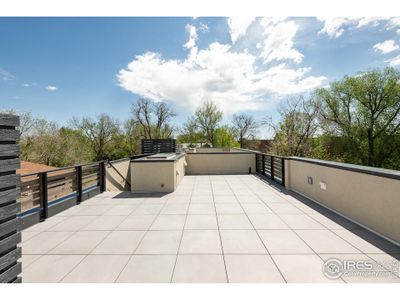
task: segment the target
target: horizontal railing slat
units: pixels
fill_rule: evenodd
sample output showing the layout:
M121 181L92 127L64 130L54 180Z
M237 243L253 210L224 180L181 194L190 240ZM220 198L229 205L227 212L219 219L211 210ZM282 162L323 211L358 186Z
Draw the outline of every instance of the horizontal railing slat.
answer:
M13 158L9 159L0 159L0 168L1 172L14 171L20 168L20 163L18 158Z
M11 114L0 113L0 126L5 126L18 127L20 124L19 117L15 115Z
M68 172L60 174L56 174L52 173L48 174L48 183L49 183L60 180L67 178L74 178L76 175L75 171L71 171L73 172Z
M85 175L84 176L83 174L82 179L89 178L98 177L99 175L99 173L93 173Z
M19 196L20 192L20 188L18 187L16 188L14 188L6 190L0 191L0 205L2 205L9 202L15 201Z
M14 203L4 206L2 206L0 210L0 220L9 218L18 213L20 209L20 203Z
M14 218L0 224L0 236L4 236L11 233L16 231L18 227L19 221L19 219L18 218ZM1 266L0 268L1 270Z
M19 154L20 153L19 146L18 144L0 144L0 156L5 157L17 157Z
M0 128L0 141L4 141L13 142L17 141L19 138L19 131L14 129L6 129Z
M16 174L9 174L11 175L0 176L0 189L16 186L20 187L20 175Z
M21 248L16 248L0 258L0 270L4 269L9 266L11 265L17 260L21 258Z
M18 275L22 272L22 264L21 262L17 262L16 264L0 274L0 282L11 282L16 279Z
M58 187L64 185L73 185L76 180L75 179L75 178L67 178L63 180L54 181L48 184L48 189L50 190L52 188Z
M18 232L4 239L0 240L0 253L5 252L8 250L11 250L17 246L21 241L21 234L22 233Z

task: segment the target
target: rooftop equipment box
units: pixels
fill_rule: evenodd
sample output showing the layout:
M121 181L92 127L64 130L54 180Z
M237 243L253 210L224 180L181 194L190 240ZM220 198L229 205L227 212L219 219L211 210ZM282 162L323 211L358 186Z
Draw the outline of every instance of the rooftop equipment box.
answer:
M155 193L174 192L185 174L186 160L186 153L179 154L173 153L160 153L157 154L132 160L131 163L131 176L132 180L131 191L137 193Z

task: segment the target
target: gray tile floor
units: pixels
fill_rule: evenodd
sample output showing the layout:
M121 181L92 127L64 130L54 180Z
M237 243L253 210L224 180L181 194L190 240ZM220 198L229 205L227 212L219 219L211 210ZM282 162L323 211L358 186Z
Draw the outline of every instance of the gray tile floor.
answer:
M400 249L346 220L295 194L281 191L275 186L252 175L212 175L208 176L186 176L173 194L151 196L106 192L24 231L22 246L23 282L233 282L400 282L398 275L387 271L391 267L388 263L397 263L398 269ZM335 280L328 279L323 273L323 262L330 258L374 261L387 275L378 277L347 275Z

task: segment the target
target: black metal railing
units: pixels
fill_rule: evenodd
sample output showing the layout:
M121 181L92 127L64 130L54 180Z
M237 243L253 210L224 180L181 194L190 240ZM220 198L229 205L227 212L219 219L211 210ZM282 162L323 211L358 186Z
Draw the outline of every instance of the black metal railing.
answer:
M256 172L265 176L272 180L277 182L284 186L285 186L285 157L260 153L256 153Z
M76 204L80 204L83 199L84 190L85 191L98 186L101 192L105 192L105 161L85 164L69 167L59 168L43 172L27 174L21 175L21 196L19 200L21 204L21 213L27 213L30 211L40 211L40 219L44 220L48 218L49 205L65 198L76 196Z

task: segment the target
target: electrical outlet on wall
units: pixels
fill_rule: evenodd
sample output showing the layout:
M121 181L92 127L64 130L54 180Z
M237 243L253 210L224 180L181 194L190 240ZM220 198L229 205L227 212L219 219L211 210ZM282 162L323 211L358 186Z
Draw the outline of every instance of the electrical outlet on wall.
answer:
M326 190L327 188L327 183L324 181L320 181L319 183L321 190Z
M307 180L308 184L313 184L313 178L310 176L308 176Z

